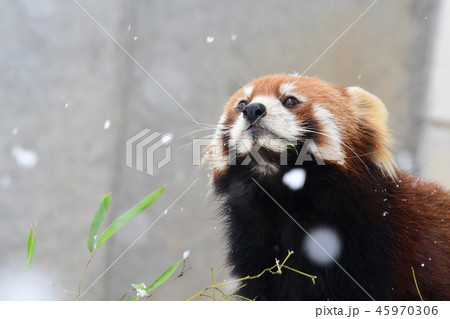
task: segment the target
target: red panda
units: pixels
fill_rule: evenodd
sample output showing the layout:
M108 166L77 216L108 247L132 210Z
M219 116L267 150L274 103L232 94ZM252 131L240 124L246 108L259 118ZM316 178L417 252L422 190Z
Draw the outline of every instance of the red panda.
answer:
M235 276L244 277L257 274L274 264L274 258L283 259L289 250L294 252L286 264L291 267L316 276L315 282L294 272L283 271L281 275L266 275L248 282L238 293L250 299L263 300L420 300L419 291L424 300L450 300L450 193L441 186L410 175L398 169L390 151L391 141L387 126L387 111L381 99L358 87L338 87L318 79L280 74L258 78L243 87L230 98L219 121L213 141L207 148L205 159L211 169L211 181L214 194L221 201L221 214L224 218L229 246L228 260Z

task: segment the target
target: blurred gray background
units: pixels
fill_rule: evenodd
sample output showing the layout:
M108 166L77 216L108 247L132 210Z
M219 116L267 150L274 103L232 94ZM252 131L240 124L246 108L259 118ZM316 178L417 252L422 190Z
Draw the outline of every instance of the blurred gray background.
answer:
M181 108L174 99L198 122L215 124L228 97L247 81L264 74L303 72L372 4L373 0L319 1L112 1L74 0L0 0L0 7L0 283L0 300L73 300L74 296L61 290L75 290L83 268L89 257L86 241L91 221L100 199L104 194L113 193L110 209L105 221L105 226L156 188L166 185L165 193L146 211L122 229L98 250L87 272L82 291L98 280L83 296L82 300L116 300L135 283L150 283L189 249L191 257L185 275L156 294L154 300L184 300L210 283L210 266L215 266L216 281L225 280L229 273L224 265L225 241L214 203L206 197L208 171L192 164L192 147L182 148L194 138L212 134L210 129L183 136L200 129ZM450 80L450 0L379 0L308 70L307 75L316 76L338 85L358 85L379 96L389 108L391 126L396 142L396 155L402 168L450 186L450 91L448 87ZM172 160L152 177L125 165L125 141L145 128L173 136L171 142ZM35 259L30 270L13 290L25 264L27 235L33 223L38 223ZM118 260L119 256L172 204L171 208ZM156 156L163 157L162 149Z

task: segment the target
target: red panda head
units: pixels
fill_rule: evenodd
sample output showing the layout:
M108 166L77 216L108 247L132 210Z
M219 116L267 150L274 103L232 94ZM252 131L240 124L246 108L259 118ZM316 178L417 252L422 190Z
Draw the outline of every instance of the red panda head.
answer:
M284 74L260 77L254 80L235 93L226 104L218 125L214 140L207 149L206 160L211 164L215 177L226 173L234 156L247 156L254 145L276 154L281 154L291 145L302 143L311 138L315 145L311 150L315 157L327 164L336 165L344 170L350 170L369 161L379 167L385 176L395 178L395 165L389 151L390 139L386 125L387 113L385 106L377 97L358 87L338 87L315 78L301 77ZM280 163L269 162L252 168L262 174L274 174L278 172Z

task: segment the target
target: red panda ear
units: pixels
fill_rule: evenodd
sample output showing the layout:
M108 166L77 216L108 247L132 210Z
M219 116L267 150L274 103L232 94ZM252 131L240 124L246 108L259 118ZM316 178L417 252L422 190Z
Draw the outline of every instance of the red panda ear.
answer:
M390 135L387 126L388 112L383 102L379 98L359 87L347 87L346 90L351 99L351 103L355 108L357 117L362 125L365 125L375 132L375 142L376 148L372 156L372 159L376 165L380 167L383 173L391 178L395 179L396 175L396 165L392 155L389 149L392 145Z

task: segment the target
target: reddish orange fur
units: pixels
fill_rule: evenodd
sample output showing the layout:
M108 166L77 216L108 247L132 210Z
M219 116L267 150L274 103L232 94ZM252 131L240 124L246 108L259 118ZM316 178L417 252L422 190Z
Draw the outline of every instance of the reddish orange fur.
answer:
M417 299L418 293L413 280L411 267L414 267L415 273L419 288L425 300L450 300L450 221L449 217L450 207L450 192L435 183L423 181L416 177L411 176L403 172L399 172L397 186L390 185L393 193L390 200L396 208L389 218L394 220L396 236L395 246L392 252L393 265L397 275L394 279L394 287L404 299Z

